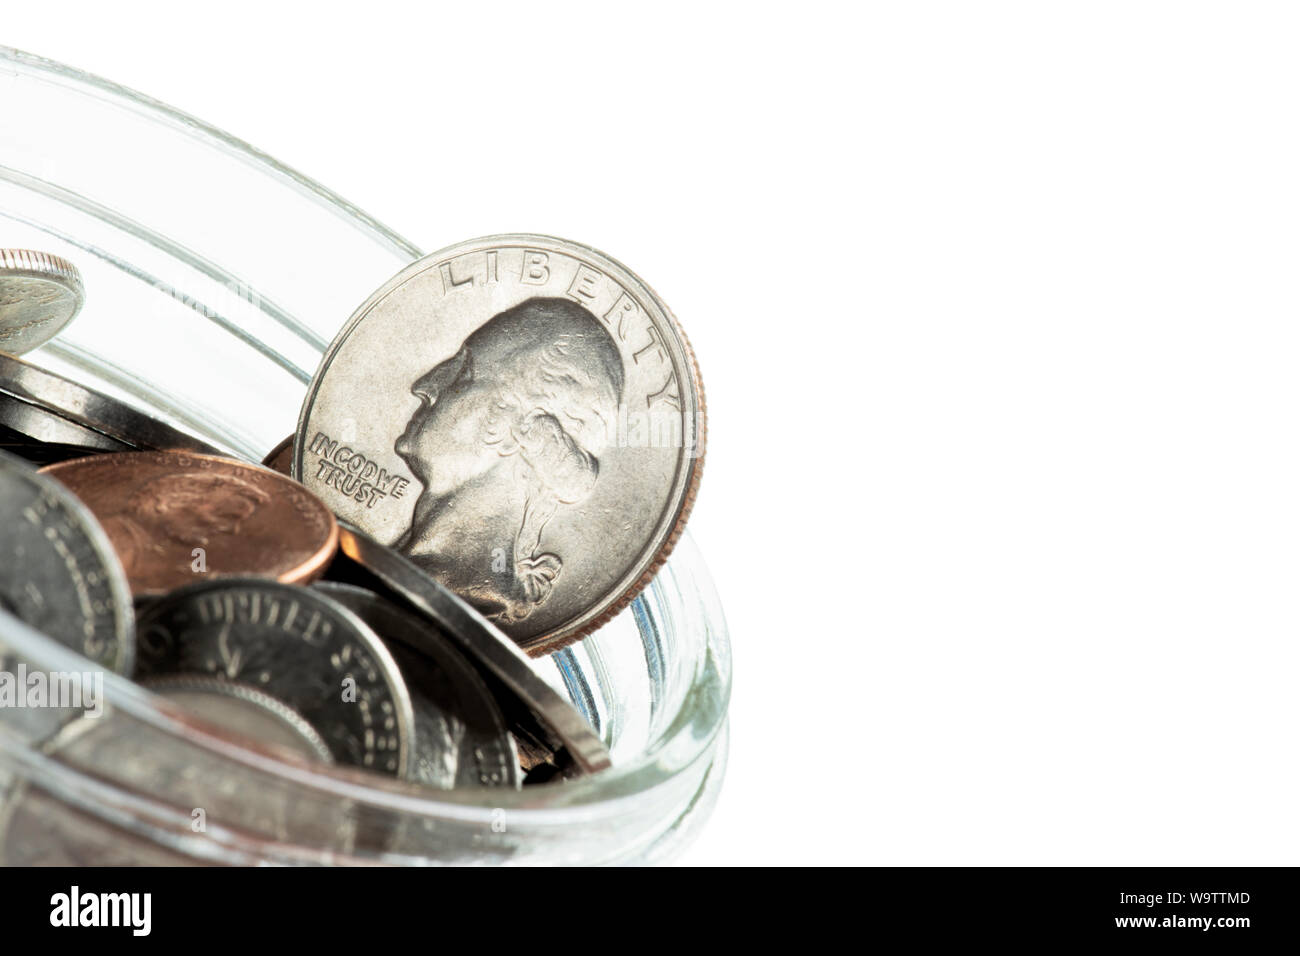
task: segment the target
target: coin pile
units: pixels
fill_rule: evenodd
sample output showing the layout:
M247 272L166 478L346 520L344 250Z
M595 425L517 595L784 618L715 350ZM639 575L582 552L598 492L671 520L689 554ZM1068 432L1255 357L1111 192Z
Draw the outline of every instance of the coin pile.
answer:
M41 344L73 320L84 294L75 266L39 253L0 249L0 610L163 697L204 726L280 757L361 768L442 789L520 787L606 768L609 751L584 718L531 669L527 660L577 641L609 620L648 584L680 535L698 488L703 457L704 403L698 368L680 327L654 292L624 266L586 246L542 236L509 234L458 244L413 263L373 294L341 327L307 390L296 431L257 463L241 461L161 420L16 356Z

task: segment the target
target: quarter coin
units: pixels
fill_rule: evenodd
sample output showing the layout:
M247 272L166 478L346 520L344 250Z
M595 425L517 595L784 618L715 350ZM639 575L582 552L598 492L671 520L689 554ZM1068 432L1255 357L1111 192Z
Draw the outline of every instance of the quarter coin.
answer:
M110 541L87 508L57 481L36 471L32 466L8 454L0 455L0 608L102 666L121 674L131 674L135 648L131 597L127 581Z
M702 471L705 425L703 390L693 353L670 310L642 280L614 259L579 243L537 235L501 235L464 243L424 257L393 277L356 311L326 351L301 409L292 472L344 519L410 558L419 568L459 594L532 654L556 650L598 627L633 599L657 571L679 537L693 503Z
M336 762L400 776L406 774L413 737L413 714L409 695L394 659L373 631L353 613L317 591L271 581L242 579L201 583L176 591L150 604L140 615L138 667L142 678L192 674L213 676L252 687L283 703L319 734Z
M611 767L611 758L605 743L583 716L532 668L528 658L502 632L458 596L421 571L410 560L346 523L340 526L340 555L331 571L344 575L359 570L438 627L437 633L449 640L511 697L501 703L502 711L525 712L518 718L527 722L526 730L554 757L553 763L565 773L593 773ZM439 651L428 627L417 630L393 632L412 642L411 649L419 654L436 658Z
M520 759L499 707L479 675L431 624L367 589L338 582L318 581L313 586L364 620L384 642L398 664L412 699L415 723L414 757L409 776L418 782L440 788L518 786L520 782ZM411 647L422 647L423 653L414 652Z

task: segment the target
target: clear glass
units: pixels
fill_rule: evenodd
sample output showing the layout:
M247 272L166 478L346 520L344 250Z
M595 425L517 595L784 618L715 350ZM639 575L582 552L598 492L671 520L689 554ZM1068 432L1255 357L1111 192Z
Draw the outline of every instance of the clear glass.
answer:
M649 589L609 625L574 647L534 663L538 671L569 697L610 746L615 768L595 776L518 790L434 792L370 775L276 761L198 731L161 700L128 681L106 676L108 711L91 732L51 751L48 727L0 709L0 788L9 795L9 824L47 861L109 860L125 863L324 863L366 861L401 863L612 863L668 861L684 846L711 810L725 768L730 652L724 619L704 562L686 535ZM76 262L86 278L87 306L62 335L24 358L113 395L248 460L259 460L294 428L304 391L323 349L355 307L421 251L330 191L226 134L139 94L46 60L0 47L0 245L44 249ZM0 651L30 670L78 670L76 654L0 615ZM193 810L203 807L207 831L195 833Z

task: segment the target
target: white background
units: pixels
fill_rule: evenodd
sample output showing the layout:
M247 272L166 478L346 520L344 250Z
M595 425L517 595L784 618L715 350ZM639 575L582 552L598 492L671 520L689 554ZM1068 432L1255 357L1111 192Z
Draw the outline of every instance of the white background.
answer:
M427 250L495 231L540 231L586 241L629 263L668 300L697 346L712 420L703 488L691 527L709 560L729 616L735 653L731 764L718 808L683 863L1294 864L1297 860L1297 565L1300 561L1300 293L1300 32L1286 5L1242 4L416 4L306 5L7 4L0 42L69 63L152 95L225 129L334 189Z

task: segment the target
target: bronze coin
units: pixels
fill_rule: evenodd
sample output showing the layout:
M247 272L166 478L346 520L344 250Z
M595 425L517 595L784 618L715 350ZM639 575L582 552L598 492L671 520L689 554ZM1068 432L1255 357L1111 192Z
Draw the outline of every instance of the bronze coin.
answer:
M40 470L67 486L97 517L119 555L135 597L159 594L209 578L237 575L263 577L287 583L306 583L320 575L337 550L338 530L333 514L298 482L261 467L210 455L165 451L135 451L100 455L52 464Z
M262 462L263 466L286 476L291 476L291 467L293 455L295 434L291 434L274 447L265 457Z

